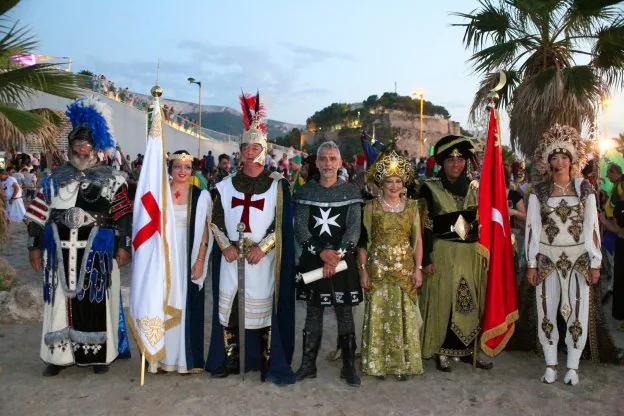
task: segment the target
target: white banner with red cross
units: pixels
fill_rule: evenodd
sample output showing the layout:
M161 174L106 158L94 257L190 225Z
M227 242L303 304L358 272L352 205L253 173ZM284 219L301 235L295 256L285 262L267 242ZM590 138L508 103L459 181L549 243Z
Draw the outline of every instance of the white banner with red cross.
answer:
M177 247L175 243L175 223L172 199L169 184L163 141L163 132L164 128L161 110L158 99L156 99L141 172L136 191L133 219L133 261L130 300L130 323L142 353L151 364L159 360L165 355L165 331L180 324L184 302L183 296L177 285L171 285L171 273L177 269Z

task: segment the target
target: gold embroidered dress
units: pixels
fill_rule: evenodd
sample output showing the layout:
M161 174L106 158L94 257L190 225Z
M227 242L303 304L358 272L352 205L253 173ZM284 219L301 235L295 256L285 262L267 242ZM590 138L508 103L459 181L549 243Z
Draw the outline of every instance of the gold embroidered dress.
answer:
M414 253L419 231L419 219L415 201L409 199L403 212L383 212L379 201L375 200L368 203L372 205L372 214L369 205L365 208L364 223L370 237L367 250L370 287L366 297L362 344L362 371L369 375L380 376L389 374L398 375L414 375L423 373L419 332L422 321L418 305L417 290L410 279L414 269Z
M564 319L566 327L565 341L567 346L567 367L576 369L589 334L588 322L590 310L589 283L590 279L589 268L600 268L602 256L599 244L595 244L592 237L600 235L595 198L591 184L583 179L575 179L573 184L576 195L553 197L550 183L542 183L535 187L529 198L526 231L527 240L526 245L528 267L537 269L536 301L538 322L538 337L542 347L547 365L556 365L559 334L557 327L557 317L558 311Z

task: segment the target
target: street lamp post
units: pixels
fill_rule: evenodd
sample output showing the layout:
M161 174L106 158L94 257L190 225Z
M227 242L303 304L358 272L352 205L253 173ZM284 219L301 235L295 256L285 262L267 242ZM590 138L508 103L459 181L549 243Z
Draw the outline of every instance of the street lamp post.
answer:
M199 88L199 98L198 105L199 103L198 124L198 131L197 158L201 160L200 140L201 142L201 131L202 127L201 120L202 111L201 106L201 97L202 85L201 81L196 81L194 77L189 77L188 80L190 84L197 84Z
M420 98L420 121L419 144L419 155L421 158L424 154L423 131L423 121L424 99L424 89L417 89L413 94L413 98Z

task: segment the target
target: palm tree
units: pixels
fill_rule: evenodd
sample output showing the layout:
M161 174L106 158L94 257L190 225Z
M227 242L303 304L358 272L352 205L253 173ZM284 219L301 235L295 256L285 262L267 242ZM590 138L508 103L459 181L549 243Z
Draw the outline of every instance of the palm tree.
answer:
M504 71L508 82L500 92L498 104L509 112L512 147L527 155L532 155L540 137L553 123L568 124L579 129L589 127L594 120L599 97L624 86L624 15L618 1L596 0L479 0L479 8L469 13L452 13L467 21L453 25L465 28L463 44L474 53L469 60L475 73L483 78L475 95L470 114L473 123L482 118L488 93L498 82L500 70Z
M53 149L65 119L63 114L50 109L37 109L26 111L20 109L26 100L40 91L71 99L76 98L80 95L80 88L86 87L86 79L75 74L57 69L58 64L48 63L37 63L33 65L23 65L16 57L30 56L37 47L37 42L25 27L21 27L18 22L7 16L7 12L20 2L18 0L5 0L0 3L0 145L6 149L14 149L16 145L27 140L34 140L42 144L48 149Z

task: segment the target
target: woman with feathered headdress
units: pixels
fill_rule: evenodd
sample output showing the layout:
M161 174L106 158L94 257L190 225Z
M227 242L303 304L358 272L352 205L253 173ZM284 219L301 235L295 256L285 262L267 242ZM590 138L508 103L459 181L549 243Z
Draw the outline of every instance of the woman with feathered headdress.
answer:
M590 286L598 283L602 257L600 243L600 234L595 195L591 183L577 176L585 163L584 147L575 128L556 124L545 132L535 153L534 161L539 172L546 175L546 180L534 187L529 197L526 223L527 279L531 285L536 286L537 322L538 337L544 353L546 368L541 380L549 385L557 380L557 354L559 335L557 326L558 316L562 316L566 326L565 341L567 348L567 371L564 378L565 384L576 385L579 381L579 362L589 334Z

